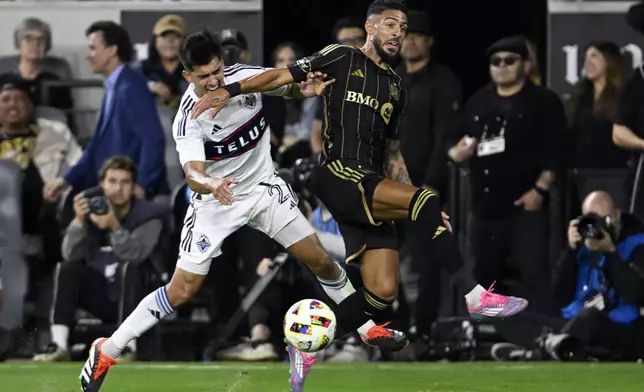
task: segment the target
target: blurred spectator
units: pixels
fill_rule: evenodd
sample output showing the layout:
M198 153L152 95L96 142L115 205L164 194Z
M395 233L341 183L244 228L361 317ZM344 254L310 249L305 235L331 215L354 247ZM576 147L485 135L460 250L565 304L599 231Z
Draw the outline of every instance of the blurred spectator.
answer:
M353 47L358 48L362 47L365 43L366 39L366 33L364 29L364 20L355 18L346 17L338 20L334 26L332 32L333 39L336 43ZM318 102L315 118L313 122L310 134L310 146L313 154L317 155L321 153L323 140L322 129L324 125L325 118L325 106L322 97L317 98Z
M577 85L567 106L571 143L569 150L568 166L578 169L575 177L579 196L573 202L580 203L580 197L594 189L608 191L619 206L624 208L626 201L626 193L624 179L608 178L597 170L616 169L626 169L630 157L627 152L612 143L613 122L616 116L619 93L621 89L623 61L619 46L612 42L593 42L585 50L584 77Z
M525 297L530 300L531 307L547 314L553 310L548 258L548 197L559 163L560 140L565 131L566 121L562 103L554 92L537 86L526 80L525 62L529 53L522 37L510 37L496 42L488 50L492 85L479 90L468 102L462 114L462 122L452 141L449 156L456 164L469 161L472 204L468 224L469 252L475 263L475 276L482 285L490 285L503 277L504 265L510 257L518 264L525 287Z
M443 199L447 190L447 157L444 147L448 129L452 128L461 99L461 82L449 69L431 59L431 51L434 41L427 15L420 11L410 11L408 17L408 31L401 50L401 55L404 61L395 71L402 77L403 87L407 90L408 102L401 124L401 148L411 179L415 186L431 188L439 193Z
M73 103L70 87L50 87L48 102L42 102L43 89L42 82L49 80L71 80L73 77L70 65L62 58L47 55L52 45L52 36L50 26L42 20L35 18L25 18L14 31L14 40L15 46L18 51L18 56L13 56L0 58L0 74L11 73L16 75L28 82L31 101L37 106L42 105L55 107L61 109L72 109Z
M182 74L183 69L179 61L178 52L186 33L184 20L179 15L167 14L157 21L153 29L153 36L148 47L148 58L138 64L138 68L148 80L148 86L151 92L159 99L161 103L176 109L182 96L189 84L184 78Z
M24 255L29 267L29 291L26 299L36 306L36 328L45 328L49 304L49 290L46 288L51 279L50 275L56 262L60 259L60 238L56 222L54 206L45 204L42 199L44 183L52 180L63 173L79 159L82 153L66 123L36 118L29 93L29 85L16 75L4 77L0 82L0 159L8 159L17 163L22 169L22 226L24 237Z
M588 356L605 360L634 360L641 357L642 346L638 348L636 336L641 333L639 309L644 303L644 224L634 216L621 212L607 193L593 192L587 196L583 203L583 216L570 221L568 232L568 247L563 251L554 275L554 284L564 303L572 301L561 310L561 317L551 318L536 314L525 313L497 325L497 332L514 344L501 344L493 348L493 355L498 359L544 359L550 357L560 360L585 360Z
M431 52L434 42L428 16L422 11L409 11L408 16L408 30L400 53L404 61L395 71L401 76L403 86L407 91L407 105L400 126L401 150L412 181L415 186L432 189L438 193L443 202L447 202L448 177L447 156L445 147L448 130L453 127L461 101L461 84L459 79L448 69L431 58ZM413 226L406 225L404 229L404 246L411 254L413 267L418 273L418 296L416 311L416 327L419 335L430 336L433 322L437 319L441 295L442 265L438 258L427 258L429 245Z
M270 124L272 132L282 147L282 153L289 156L280 160L281 166L289 167L299 158L311 157L310 140L310 135L318 102L317 98L310 98L301 100L264 96L263 100L265 114ZM285 68L304 56L302 49L296 43L286 42L278 45L272 53L272 66L276 68Z
M622 56L619 46L612 42L596 42L589 44L585 52L584 77L576 86L568 106L568 118L574 140L573 167L587 169L625 169L629 157L627 152L615 146L612 142L612 133L613 123L617 110L618 99L622 81Z
M644 216L644 204L641 191L643 178L641 174L644 164L644 113L641 109L644 105L644 64L640 64L634 71L631 77L625 82L619 98L619 102L613 129L613 142L619 147L633 152L636 156L637 164L633 173L634 181L629 208L640 218ZM626 19L633 29L644 35L644 3L640 2L632 6L627 13Z
M220 33L220 37L222 48L224 64L229 65L233 65L237 63L246 64L250 64L252 57L252 55L249 49L248 42L246 38L242 32L234 29L225 29Z
M94 72L105 75L106 92L101 107L98 121L94 135L80 161L63 176L48 182L45 189L45 198L49 201L57 200L62 191L71 186L78 189L85 189L96 185L98 181L96 174L103 163L110 157L118 154L127 155L135 161L140 172L139 181L134 190L136 197L152 196L169 193L165 172L164 155L164 134L158 116L154 98L148 89L147 82L143 76L126 65L131 62L134 52L128 33L122 26L110 21L99 21L91 25L86 32L88 40L88 58Z
M29 87L22 79L16 77L5 77L0 83L0 122L2 126L0 130L0 158L13 160L22 168L24 173L22 198L23 212L23 230L25 234L34 235L43 235L43 229L53 226L51 221L43 225L43 202L42 198L44 183L55 179L78 161L82 152L66 124L54 121L34 118L34 106L30 100ZM47 218L53 219L53 215L48 214Z
M122 290L120 278L123 264L127 262L137 266L148 260L160 240L165 210L151 203L133 197L134 188L137 182L137 170L132 160L124 156L114 156L106 161L100 170L100 188L87 190L76 195L74 199L75 218L68 227L62 244L63 262L59 265L56 277L51 329L52 341L45 352L34 357L38 361L60 361L69 360L68 340L71 328L75 325L77 308L85 310L105 323L117 323L119 316L119 304Z
M364 46L366 39L366 33L364 29L364 20L356 18L345 17L339 19L335 24L332 31L332 35L335 41L339 44L358 48Z
M539 64L536 44L532 41L526 38L525 37L525 41L528 49L528 58L526 62L526 73L530 81L536 85L542 85L542 77Z

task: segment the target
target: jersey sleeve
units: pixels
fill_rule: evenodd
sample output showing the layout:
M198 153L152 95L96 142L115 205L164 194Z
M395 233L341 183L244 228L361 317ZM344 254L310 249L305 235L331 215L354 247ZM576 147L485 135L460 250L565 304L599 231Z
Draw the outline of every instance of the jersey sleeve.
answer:
M387 128L386 138L393 140L399 140L399 129L401 121L405 108L407 100L406 95L407 94L405 89L401 88L400 95L400 99L397 106L393 109L393 113L390 118Z
M191 110L184 110L185 114L181 111L178 113L173 125L173 137L176 143L176 147L182 167L188 162L192 161L205 162L206 160L204 145L203 135L198 119L191 119L190 114Z
M339 60L346 56L351 49L349 47L337 44L330 45L308 57L303 58L299 60L293 65L288 68L296 82L301 82L306 80L308 73L317 71L325 73L332 77L335 73L335 67L339 64Z

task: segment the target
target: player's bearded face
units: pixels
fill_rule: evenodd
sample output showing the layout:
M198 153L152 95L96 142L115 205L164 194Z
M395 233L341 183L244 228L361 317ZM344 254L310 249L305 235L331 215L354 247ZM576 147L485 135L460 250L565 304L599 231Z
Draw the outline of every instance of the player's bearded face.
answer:
M387 63L392 63L398 55L402 46L403 40L406 34L407 26L407 18L405 14L399 11L391 10L386 10L377 19L373 20L373 39L372 37L373 46L379 56Z
M190 82L195 84L196 88L196 92L199 96L209 91L213 91L224 85L224 65L220 58L215 58L207 65L197 66L187 75L186 79Z

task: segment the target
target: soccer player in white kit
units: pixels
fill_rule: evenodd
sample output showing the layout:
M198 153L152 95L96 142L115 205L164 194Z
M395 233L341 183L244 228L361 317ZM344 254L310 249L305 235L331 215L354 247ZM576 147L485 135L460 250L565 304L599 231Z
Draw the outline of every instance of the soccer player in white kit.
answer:
M241 95L231 100L215 119L211 119L207 112L193 120L190 116L193 106L205 93L263 72L266 68L236 64L226 68L221 59L221 46L211 33L204 31L187 36L180 52L185 77L191 84L183 97L173 125L173 134L187 181L193 193L182 231L177 267L169 284L148 295L110 338L99 338L92 344L89 357L80 375L82 391L95 392L99 390L108 371L127 343L138 337L191 298L200 288L209 270L212 259L221 253L221 245L225 238L243 226L248 225L263 232L278 242L313 271L330 298L338 303L355 292L344 271L322 248L310 224L299 210L297 197L292 190L276 173L270 155L270 130L262 112L261 93ZM311 97L319 93L334 80L323 81L324 75L311 74L308 80L299 86L294 84L281 87L268 93L273 95ZM393 336L386 345L398 344L401 349L408 342L404 334L379 326L370 321L358 330L366 343L381 344L384 336ZM288 350L291 357L291 390L301 390L303 378L301 360L295 350Z

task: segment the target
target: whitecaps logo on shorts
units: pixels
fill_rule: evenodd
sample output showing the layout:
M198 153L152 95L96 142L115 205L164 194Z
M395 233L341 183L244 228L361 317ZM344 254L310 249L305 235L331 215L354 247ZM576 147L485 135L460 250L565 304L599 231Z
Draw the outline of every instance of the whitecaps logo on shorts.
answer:
M206 236L202 234L196 243L198 250L202 253L204 253L210 248L211 244L207 237Z

